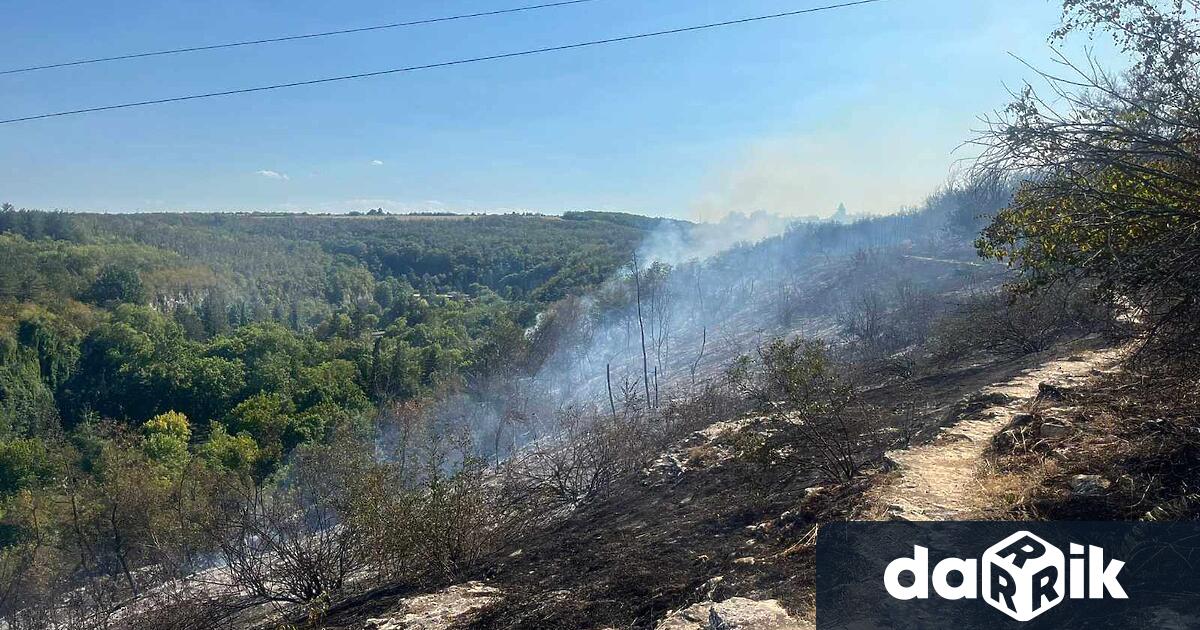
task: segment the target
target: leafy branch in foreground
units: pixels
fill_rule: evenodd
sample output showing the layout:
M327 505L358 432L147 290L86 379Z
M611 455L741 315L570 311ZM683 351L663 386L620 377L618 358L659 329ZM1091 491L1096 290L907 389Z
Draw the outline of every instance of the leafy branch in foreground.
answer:
M1063 25L1051 38L1056 42L1076 31L1106 31L1133 60L1132 68L1118 77L1107 74L1092 60L1080 66L1059 54L1066 76L1042 73L1050 91L1046 95L1027 85L974 142L984 149L977 166L981 172L1025 174L1025 180L1012 201L983 232L976 245L982 255L1007 261L1022 273L1021 289L1035 290L1057 282L1095 281L1103 298L1133 310L1145 324L1145 337L1177 352L1194 350L1200 326L1200 111L1200 20L1195 0L1165 3L1146 0L1069 0L1064 3Z

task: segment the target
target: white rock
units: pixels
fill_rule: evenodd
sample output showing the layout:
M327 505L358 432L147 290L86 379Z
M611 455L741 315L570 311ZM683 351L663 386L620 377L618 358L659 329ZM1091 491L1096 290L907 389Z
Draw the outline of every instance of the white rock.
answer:
M499 600L500 593L499 589L487 586L480 582L469 582L453 586L438 592L403 599L398 611L383 618L369 619L363 630L432 630L444 628L481 609L486 606Z
M656 630L710 630L715 627L724 630L812 630L813 624L793 617L775 600L758 601L740 597L734 597L718 603L708 601L697 604L671 614L656 626Z

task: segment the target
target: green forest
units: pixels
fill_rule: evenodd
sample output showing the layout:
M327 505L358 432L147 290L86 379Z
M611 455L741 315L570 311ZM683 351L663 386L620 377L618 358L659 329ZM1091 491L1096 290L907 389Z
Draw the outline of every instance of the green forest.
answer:
M402 618L417 598L439 609L452 589L476 600L461 617L478 628L685 627L669 620L691 610L717 629L720 602L758 603L776 619L813 612L818 532L827 523L851 520L1200 520L1195 471L1200 468L1200 73L1200 4L1133 0L1064 0L1052 46L1071 35L1110 38L1131 60L1120 75L1081 63L1066 77L1043 74L1049 88L1024 87L968 141L978 152L970 167L913 208L853 220L799 221L739 242L752 216L712 225L597 210L538 214L78 213L0 207L0 625L7 630L46 628L267 629L396 627L376 613Z
M163 495L186 474L230 475L254 486L272 477L301 443L325 443L337 430L368 430L379 407L428 398L504 361L519 364L531 343L525 332L547 303L589 289L614 273L656 221L619 215L434 217L408 216L168 215L86 215L20 210L6 204L0 217L0 375L0 543L0 571L13 571L31 561L50 568L46 549L76 549L80 555L73 570L125 575L145 562L137 556L170 502ZM54 575L8 583L2 598L53 586Z
M626 260L655 220L610 215L437 217L408 216L170 215L84 215L18 210L6 205L0 218L0 304L0 433L6 441L5 452L46 453L48 442L101 428L140 431L161 414L182 414L193 446L239 438L256 453L249 459L266 472L293 446L323 435L335 418L369 409L376 401L417 398L470 373L497 345L520 344L539 309L553 300L596 286ZM5 488L16 489L27 475L6 464ZM14 455L36 470L38 456Z

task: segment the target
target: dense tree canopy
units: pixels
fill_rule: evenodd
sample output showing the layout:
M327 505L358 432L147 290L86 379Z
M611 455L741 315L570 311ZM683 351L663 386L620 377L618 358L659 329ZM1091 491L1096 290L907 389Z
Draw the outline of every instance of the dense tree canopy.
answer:
M602 282L657 221L610 213L559 218L535 216L454 217L227 215L69 215L6 208L0 214L0 256L13 263L0 267L0 433L14 439L41 438L57 426L70 430L109 420L146 432L146 440L168 440L156 427L168 420L186 419L187 433L171 432L169 440L199 444L210 438L220 444L218 460L244 461L252 449L256 463L269 469L301 442L320 438L337 419L369 412L378 400L415 397L485 369L523 351L524 335L540 300L552 300Z

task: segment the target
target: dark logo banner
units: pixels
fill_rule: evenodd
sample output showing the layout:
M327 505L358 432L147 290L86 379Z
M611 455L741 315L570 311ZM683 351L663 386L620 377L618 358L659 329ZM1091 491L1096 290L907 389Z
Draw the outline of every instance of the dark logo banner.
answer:
M950 628L961 630L980 628L1200 628L1200 524L1176 523L976 522L919 523L898 521L830 523L822 526L817 541L817 630L849 628Z

